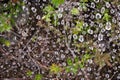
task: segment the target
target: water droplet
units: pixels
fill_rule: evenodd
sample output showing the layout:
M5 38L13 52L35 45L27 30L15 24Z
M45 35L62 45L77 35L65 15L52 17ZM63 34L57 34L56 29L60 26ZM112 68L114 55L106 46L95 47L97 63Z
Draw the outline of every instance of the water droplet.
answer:
M79 41L82 42L84 41L84 39L83 35L80 35L79 37Z
M111 9L110 12L112 14L116 11L113 9Z
M74 34L73 37L73 39L77 39L78 38L76 34Z
M64 25L65 23L65 21L63 19L61 22L61 25Z
M63 54L61 54L61 59L64 59L65 57L65 55Z
M89 64L92 64L94 62L92 61L94 60L90 59L88 60Z
M88 25L89 24L85 22L83 25L83 26L87 27Z
M64 66L66 66L66 63L64 62L61 64Z
M60 13L58 14L58 18L62 18L63 15Z
M105 11L105 7L102 7L101 9L101 13L104 13Z
M103 27L101 30L102 34L103 33L106 31Z
M91 72L89 71L93 70L89 67L87 69L87 71Z
M88 33L91 34L93 34L93 30L89 29L88 28Z
M98 40L101 41L103 40L103 35L101 34L98 35Z
M107 8L111 7L110 6L110 3L108 2L105 3Z
M78 8L79 11L82 11L82 7L80 5Z
M90 14L90 18L93 19L96 17L92 14L91 16Z
M117 20L114 18L112 18L112 22L115 23L117 23Z
M109 22L107 22L105 28L107 30L111 30L111 23Z
M96 14L96 19L101 19L101 14L99 13Z
M103 27L103 23L99 23L99 27L102 28Z
M2 6L6 7L9 5L5 4Z
M41 18L39 14L38 16L37 14L36 19L40 20Z
M95 3L93 1L91 4L91 8L95 8Z
M34 12L32 13L36 13L37 9L34 7L33 7L30 9Z
M63 12L63 8L59 8L58 10L59 12Z

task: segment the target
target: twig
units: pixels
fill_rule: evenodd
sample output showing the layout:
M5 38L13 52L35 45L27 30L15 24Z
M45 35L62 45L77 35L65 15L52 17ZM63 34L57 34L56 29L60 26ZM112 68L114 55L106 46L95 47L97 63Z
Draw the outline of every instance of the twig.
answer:
M18 34L11 30L10 32L14 34L18 37L20 38L22 37L18 35Z
M24 50L28 45L31 41L33 37L34 36L39 32L39 28L32 36L26 44L27 45L23 48L23 52Z
M113 78L117 72L115 72L111 77L109 80L113 80Z
M76 56L74 52L70 47L70 46L67 41L67 38L65 38L65 40L66 46L71 53L74 58L76 57Z

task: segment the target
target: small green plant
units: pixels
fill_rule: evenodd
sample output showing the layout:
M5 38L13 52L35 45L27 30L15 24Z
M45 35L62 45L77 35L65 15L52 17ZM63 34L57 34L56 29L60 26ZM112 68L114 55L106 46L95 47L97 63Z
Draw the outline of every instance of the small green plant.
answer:
M80 58L77 57L73 60L72 61L69 57L67 60L67 64L68 64L65 68L65 70L68 74L68 72L72 72L72 73L76 74L79 68L84 68L85 64L89 58L90 59L92 56L90 54L87 54L83 55L83 56L81 60L78 59Z
M53 7L50 5L46 6L43 10L45 13L45 15L41 18L47 22L52 22L54 26L57 26L58 18L57 13L55 11L54 7Z
M50 73L57 74L61 72L62 70L63 69L59 66L55 64L53 64L48 68L50 69Z
M108 21L109 21L111 17L108 13L104 13L103 18L103 20Z
M9 0L8 5L7 3L5 8L5 6L1 4L0 7L0 33L4 32L9 31L13 28L11 27L15 25L15 20L14 16L18 16L18 14L22 11L22 7L20 6L24 5L23 2L20 2L13 5ZM4 44L9 47L10 45L10 41L7 40L3 38L0 38L0 43Z
M58 13L56 13L55 9L59 7L58 6L64 3L64 0L51 0L51 4L54 6L49 5L44 8L43 10L45 14L46 15L43 15L42 19L49 23L51 22L54 26L57 26L58 20Z
M65 71L68 72L66 73L71 72L75 74L77 73L79 67L79 63L80 63L78 58L77 56L74 60L73 62L69 57L67 60L68 67L67 65L65 69Z
M73 27L73 34L77 34L81 32L83 28L83 23L85 22L81 21L76 21L76 25L74 29Z
M6 3L6 7L2 6L4 5L0 5L0 32L9 31L10 31L10 30L14 24L15 22L14 17L17 16L18 16L18 15L22 10L22 6L25 4L22 2L16 3L14 6L10 1L7 5Z
M0 32L9 31L11 31L9 30L13 27L11 27L10 16L8 15L0 14Z
M64 0L51 0L51 3L56 7L60 7L58 6L62 4L66 1Z
M9 42L11 41L4 39L6 38L0 38L0 43L4 44L5 46L9 47L11 43Z
M48 13L48 12L51 13L55 10L51 5L46 6L43 10L44 11Z
M41 74L37 74L36 73L35 78L34 80L42 80L42 75Z
M29 70L26 74L28 75L26 76L30 76L28 77L32 76L33 72Z
M84 54L81 60L81 63L85 64L86 61L92 57L92 55L88 54Z
M76 15L80 14L79 13L79 10L77 8L73 8L71 11L71 14Z
M80 0L80 5L85 12L87 9L86 2L87 4L88 0Z
M40 74L35 74L34 80L42 80L42 77L44 77ZM27 71L26 75L29 77L33 76L33 72L29 70L30 71Z

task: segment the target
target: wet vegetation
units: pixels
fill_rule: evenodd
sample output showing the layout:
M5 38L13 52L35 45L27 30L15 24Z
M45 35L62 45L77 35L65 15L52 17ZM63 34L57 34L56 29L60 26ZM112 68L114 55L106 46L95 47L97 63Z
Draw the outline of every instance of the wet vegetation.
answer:
M0 80L7 80L5 79L12 80L120 80L120 4L119 0L0 0Z

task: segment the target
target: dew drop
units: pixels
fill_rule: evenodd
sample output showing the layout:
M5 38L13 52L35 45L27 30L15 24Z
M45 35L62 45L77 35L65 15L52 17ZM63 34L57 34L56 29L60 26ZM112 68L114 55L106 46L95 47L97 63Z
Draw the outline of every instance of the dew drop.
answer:
M105 11L105 7L102 7L101 9L101 13L104 13Z
M37 9L34 7L33 7L30 9L34 12L32 13L36 13Z
M63 15L60 13L58 14L58 18L62 18Z
M96 14L96 19L101 19L101 14L99 13Z
M74 34L73 37L73 39L77 39L78 38L76 34Z
M91 4L91 8L95 8L95 3L93 1Z
M80 35L79 37L79 41L82 42L84 41L84 39L83 35Z
M107 8L111 7L110 6L110 3L108 2L105 3Z
M107 30L111 30L111 23L109 22L107 22L105 28Z
M101 41L103 40L103 35L101 34L98 35L98 40Z
M89 29L88 28L88 33L91 34L93 34L93 30Z
M40 20L41 18L39 14L38 16L37 14L36 19Z

